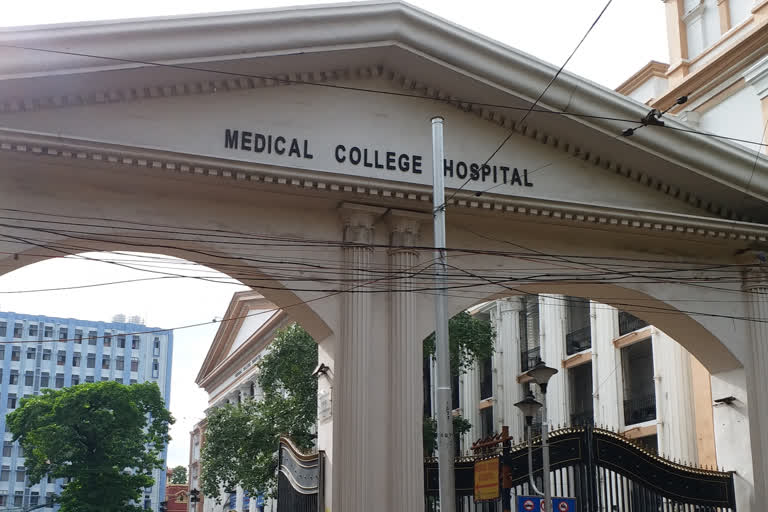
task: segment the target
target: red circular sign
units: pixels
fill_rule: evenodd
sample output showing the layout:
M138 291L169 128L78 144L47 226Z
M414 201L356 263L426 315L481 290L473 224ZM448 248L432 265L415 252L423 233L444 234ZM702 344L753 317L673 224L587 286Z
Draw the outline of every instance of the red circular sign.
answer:
M523 503L523 508L527 511L533 511L535 506L533 501L531 500L525 500Z
M563 501L559 504L558 508L560 512L567 512L569 511L569 507L567 502Z

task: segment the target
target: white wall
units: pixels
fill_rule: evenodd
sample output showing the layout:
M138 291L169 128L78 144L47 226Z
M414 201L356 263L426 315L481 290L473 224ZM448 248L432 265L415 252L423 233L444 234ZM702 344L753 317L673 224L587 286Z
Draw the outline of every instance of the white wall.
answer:
M747 85L746 87L732 95L708 111L702 112L699 126L701 130L737 138L756 141L761 139L763 128L763 122L760 102L753 87ZM742 144L751 149L755 149L753 145Z
M688 49L688 58L693 59L714 43L720 38L720 23L717 0L703 0L699 3L698 1L685 1L685 13L683 19L686 25Z
M645 104L654 99L661 97L666 91L668 82L666 78L654 76L649 79L630 93L628 96L633 99Z
M733 27L747 19L751 13L751 8L755 5L756 1L754 0L729 0L728 2L730 19L730 26Z

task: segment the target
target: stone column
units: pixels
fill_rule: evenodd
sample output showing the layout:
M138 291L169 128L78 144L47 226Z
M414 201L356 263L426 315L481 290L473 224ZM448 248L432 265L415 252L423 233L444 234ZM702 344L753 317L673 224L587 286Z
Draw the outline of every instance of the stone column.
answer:
M731 27L730 17L729 0L717 0L718 12L720 23L720 30L721 34L725 34Z
M415 248L418 244L421 224L431 218L428 214L395 210L390 210L387 215L390 237L389 268L396 278L391 281L390 306L390 384L391 394L390 407L391 465L390 472L392 497L391 510L416 511L424 508L422 420L423 410L422 377L423 368L422 343L415 335L415 299L412 291L413 279L407 276L414 271L419 259L419 253Z
M371 466L382 463L370 459L370 444L376 442L369 431L369 390L368 373L370 362L373 304L372 294L365 292L367 283L372 280L371 266L373 261L373 224L384 213L385 209L345 203L338 208L343 225L344 254L344 265L349 291L344 293L341 300L340 343L337 355L339 363L335 369L338 389L338 415L334 429L334 448L338 454L335 464L338 470L334 474L334 499L339 506L335 512L356 512L368 509L371 505L368 488L376 483L370 481Z
M520 358L522 344L520 338L520 314L522 306L519 296L497 301L497 320L494 325L496 332L496 338L497 384L497 390L495 394L499 408L499 416L503 425L509 426L510 433L518 443L524 438L525 421L521 412L513 405L523 399L523 387L516 381L521 369Z
M539 299L541 357L547 366L557 369L558 373L550 379L547 391L547 411L550 423L550 431L570 423L570 400L567 371L562 367L562 363L565 358L565 333L566 297L562 295L540 294Z
M751 446L754 474L755 504L765 503L768 498L768 459L765 455L768 447L768 267L760 265L745 271L743 288L748 306L749 328L749 338L746 343L750 348L747 354L746 368Z

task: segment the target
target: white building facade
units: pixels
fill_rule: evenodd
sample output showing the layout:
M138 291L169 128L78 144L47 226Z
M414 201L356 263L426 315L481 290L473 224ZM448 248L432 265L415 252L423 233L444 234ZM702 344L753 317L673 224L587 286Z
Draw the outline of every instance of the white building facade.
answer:
M46 477L38 483L30 482L26 476L23 451L18 442L14 442L5 422L6 414L16 408L22 398L39 395L44 388L59 389L83 383L113 380L126 385L150 381L157 383L166 406L169 407L173 342L173 333L144 325L140 319L134 317L127 323L123 317L117 322L101 322L5 312L0 312L0 424L4 425L2 460L0 471L0 508L33 507L48 502L62 491L63 479L49 481ZM165 499L166 472L164 464L162 469L154 469L153 474L155 485L144 490L140 503L147 510L158 511L159 503ZM44 511L57 510L57 507L43 507ZM163 453L164 460L168 450Z
M749 496L752 479L750 452L740 442L749 434L743 389L711 376L700 362L666 333L630 314L601 303L564 295L542 294L508 298L483 304L470 311L475 317L489 320L495 332L495 352L490 359L478 361L468 372L453 380L459 391L453 395L454 414L460 414L472 424L471 430L462 436L458 453L470 455L472 443L507 427L518 443L525 439L525 422L521 412L514 405L532 390L542 400L537 386L531 385L524 373L540 360L559 371L550 381L547 396L549 429L587 424L609 429L635 441L649 451L684 464L727 469L735 472L737 487L742 496ZM540 416L534 420L534 430L540 432L541 420Z

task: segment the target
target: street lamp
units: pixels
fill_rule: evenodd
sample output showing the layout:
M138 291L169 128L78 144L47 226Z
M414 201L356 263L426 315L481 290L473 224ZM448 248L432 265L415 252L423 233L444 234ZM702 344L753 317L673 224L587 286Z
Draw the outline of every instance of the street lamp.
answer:
M547 387L549 380L559 371L554 368L547 367L544 362L539 359L535 366L525 373L529 376L539 385L543 396L542 423L542 447L543 469L544 500L546 512L552 512L552 506L550 480L550 458L548 440L547 399L546 398Z
M530 390L523 400L514 404L524 415L526 422L526 426L528 450L529 483L531 487L536 494L542 495L541 491L536 487L533 475L532 452L532 426L533 418L537 412L542 406L541 402L536 401L533 394Z

